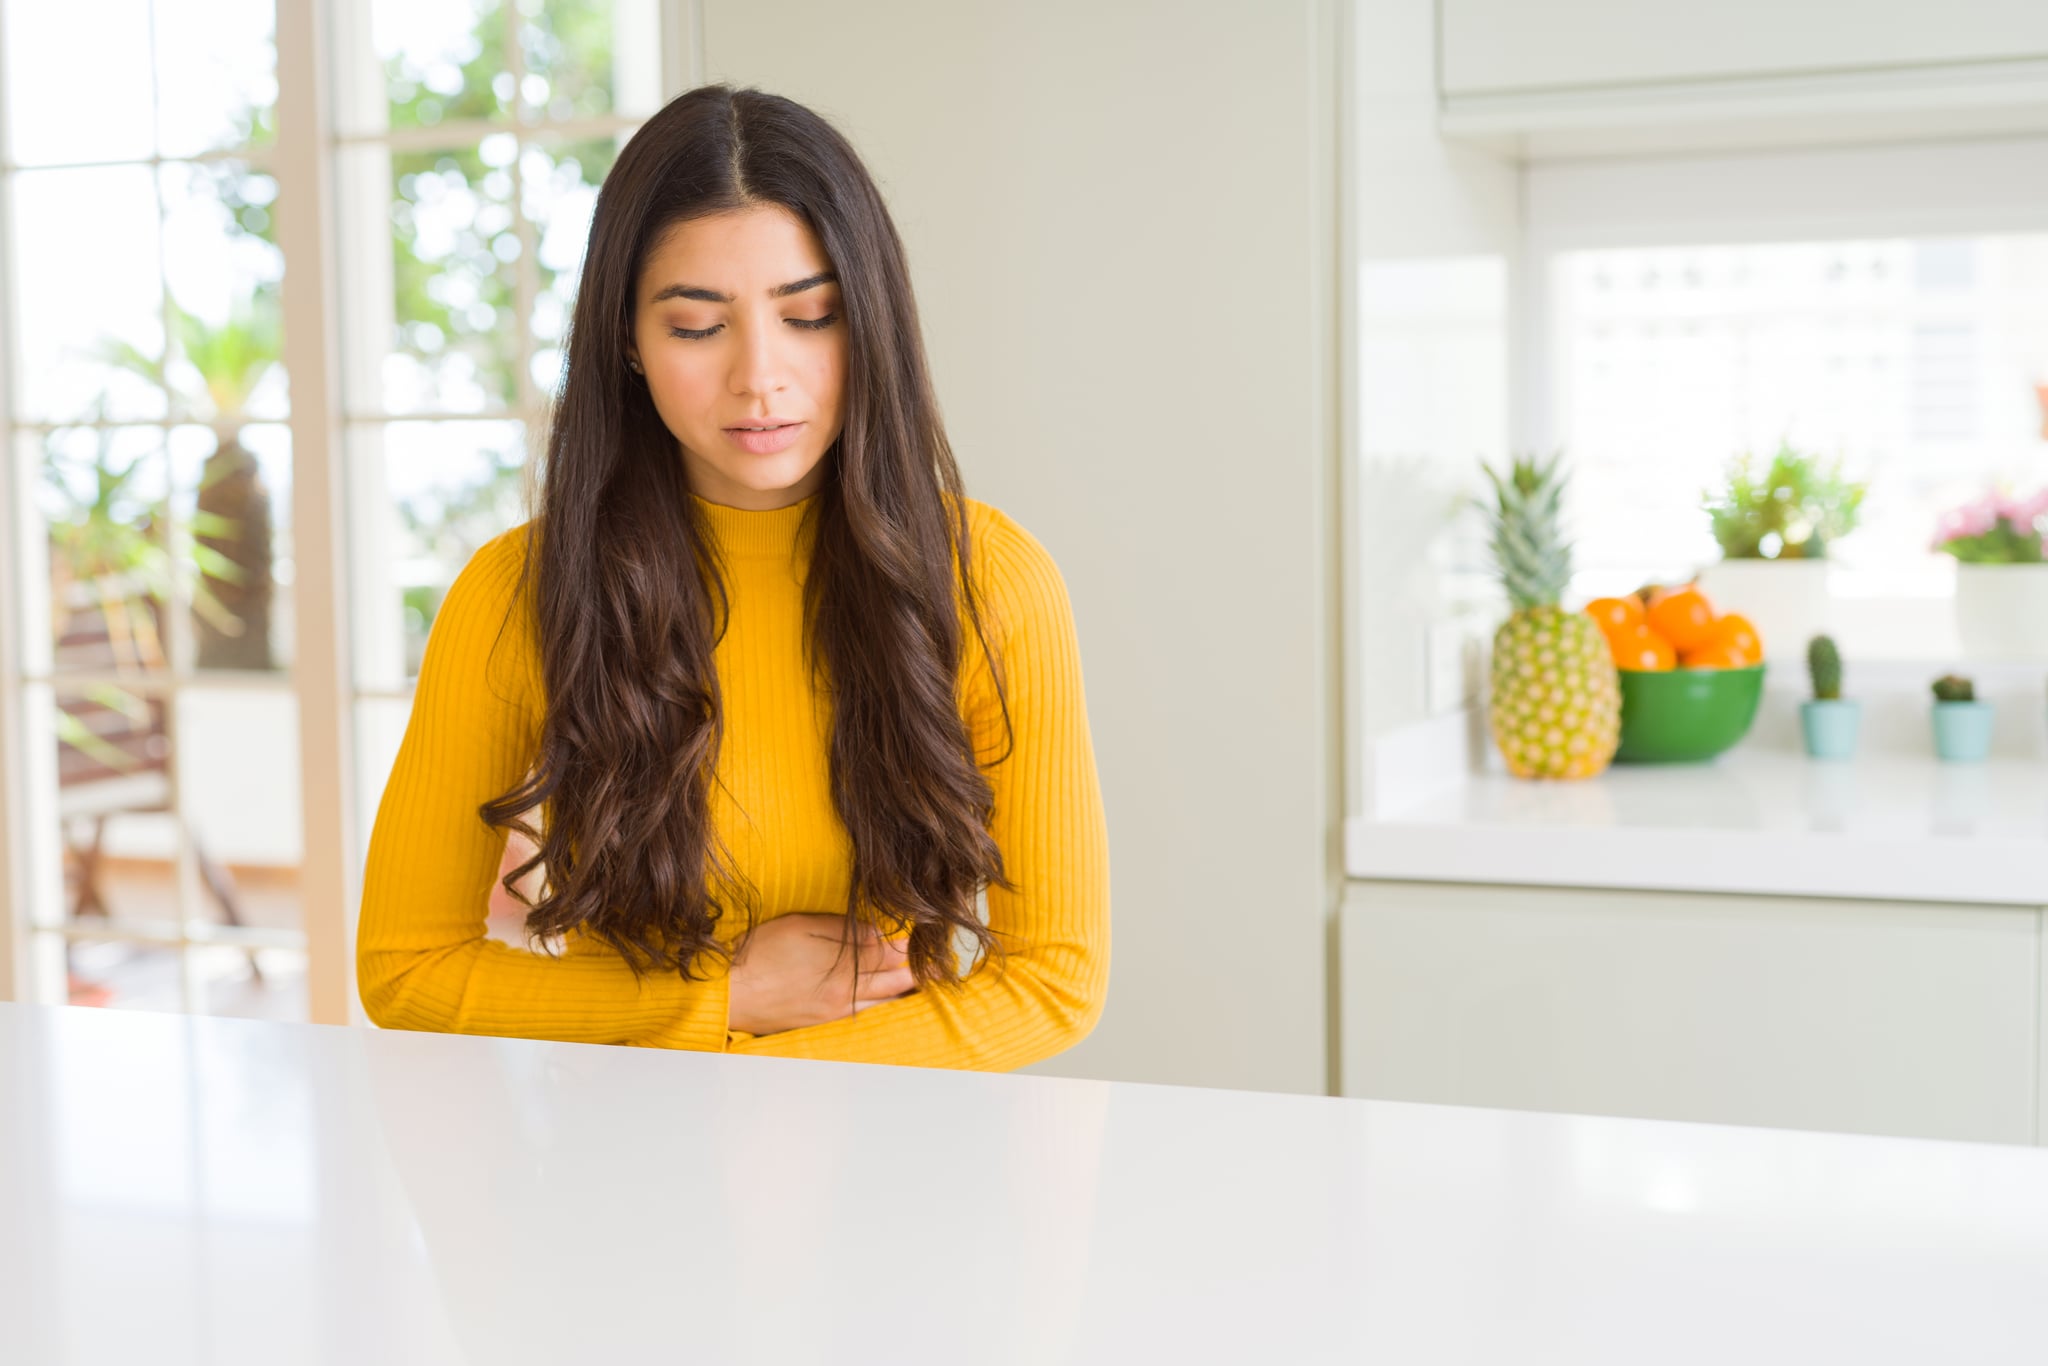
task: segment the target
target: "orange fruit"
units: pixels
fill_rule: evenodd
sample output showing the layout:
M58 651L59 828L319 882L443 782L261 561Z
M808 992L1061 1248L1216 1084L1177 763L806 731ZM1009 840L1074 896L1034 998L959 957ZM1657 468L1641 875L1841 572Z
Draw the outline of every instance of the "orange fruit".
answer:
M1707 645L1724 647L1742 659L1742 668L1760 662L1764 659L1763 645L1755 627L1747 618L1737 613L1729 613L1716 617L1710 629Z
M1611 637L1618 632L1624 632L1645 626L1644 610L1640 600L1632 596L1627 598L1602 597L1588 603L1585 610L1596 621L1603 633Z
M1710 644L1680 655L1679 667L1690 669L1732 669L1749 667L1754 661L1728 646L1720 644Z
M1696 649L1708 643L1715 615L1709 601L1695 589L1687 588L1657 597L1649 606L1646 614L1648 626L1668 641L1680 652Z
M1667 671L1674 668L1676 661L1674 648L1668 641L1647 627L1638 627L1630 631L1618 632L1609 637L1616 668L1634 671Z

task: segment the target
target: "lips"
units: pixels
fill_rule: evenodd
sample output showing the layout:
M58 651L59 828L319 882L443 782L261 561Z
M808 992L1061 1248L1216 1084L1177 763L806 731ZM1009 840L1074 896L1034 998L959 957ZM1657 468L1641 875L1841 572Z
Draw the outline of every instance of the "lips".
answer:
M758 454L772 454L787 448L795 442L806 424L799 422L779 423L768 430L751 430L745 427L729 427L724 430L728 439L741 449Z

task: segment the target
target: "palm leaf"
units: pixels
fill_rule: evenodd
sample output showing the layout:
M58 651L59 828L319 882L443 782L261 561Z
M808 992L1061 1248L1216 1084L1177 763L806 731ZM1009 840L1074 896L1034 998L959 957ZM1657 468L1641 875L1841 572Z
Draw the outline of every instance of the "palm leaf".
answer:
M96 735L78 718L60 710L57 716L56 732L60 743L67 744L104 766L124 771L131 771L140 766L140 761Z

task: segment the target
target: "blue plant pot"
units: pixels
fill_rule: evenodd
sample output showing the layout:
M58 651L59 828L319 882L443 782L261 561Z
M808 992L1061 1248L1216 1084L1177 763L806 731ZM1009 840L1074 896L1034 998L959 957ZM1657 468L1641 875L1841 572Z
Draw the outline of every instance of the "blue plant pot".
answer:
M1938 756L1946 761L1982 761L1988 756L1992 732L1993 705L1986 700L1952 702L1937 701L1932 708L1935 745Z
M1852 699L1810 700L1802 703L1800 715L1807 752L1816 759L1847 759L1853 756L1858 738L1860 718L1860 702Z

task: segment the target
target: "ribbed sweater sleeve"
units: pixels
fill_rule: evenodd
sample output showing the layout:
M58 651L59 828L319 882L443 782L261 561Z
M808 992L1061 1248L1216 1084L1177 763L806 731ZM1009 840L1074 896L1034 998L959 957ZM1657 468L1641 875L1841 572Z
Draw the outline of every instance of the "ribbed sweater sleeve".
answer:
M958 994L927 988L832 1022L758 1036L734 1033L730 1052L998 1071L1029 1064L1066 1049L1091 1032L1103 1009L1110 967L1109 870L1107 828L1087 716L1077 632L1064 579L1047 549L1017 523L992 508L984 526L985 588L1002 623L1002 655L1015 750L987 772L995 795L991 830L1016 890L988 887L988 923L1011 952L1004 973L992 959L971 974ZM1001 713L991 704L973 707L973 738L984 763L1005 752Z
M493 539L470 559L447 592L431 628L405 733L377 813L368 851L356 950L359 993L371 1020L384 1027L616 1044L658 1032L677 1046L721 1050L726 1042L728 980L722 971L698 983L656 970L639 979L615 951L571 951L557 957L513 947L487 937L487 899L504 851L504 831L485 825L477 809L524 777L537 752L541 709L531 631L521 616L509 613L524 552L524 525Z

